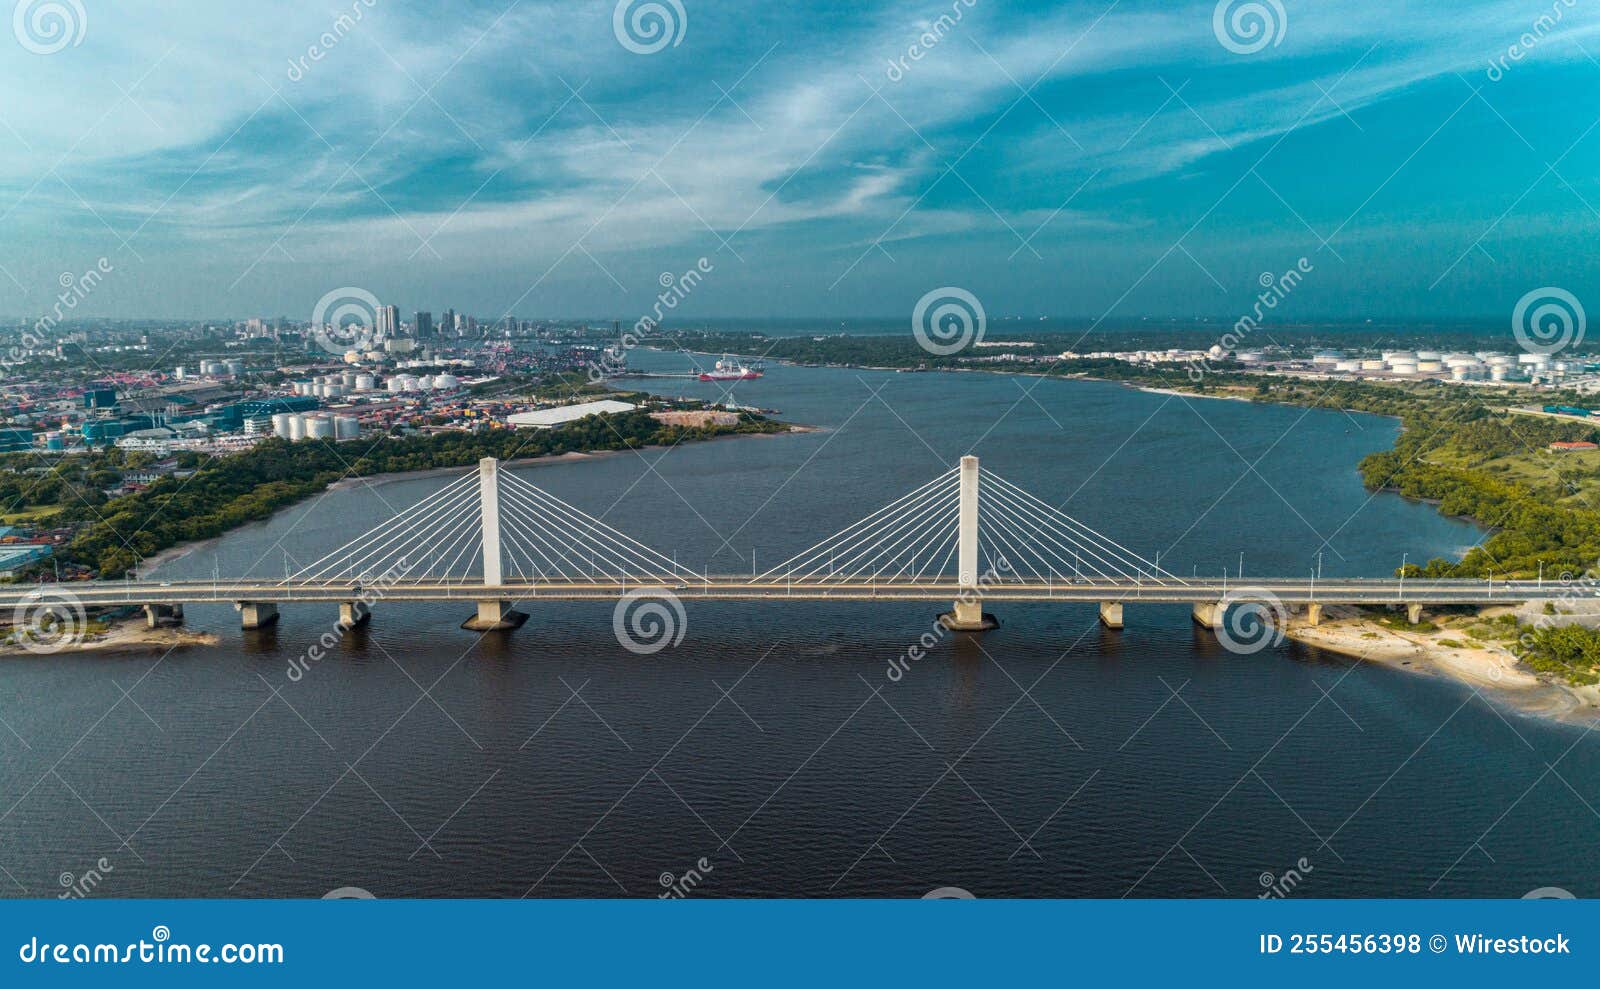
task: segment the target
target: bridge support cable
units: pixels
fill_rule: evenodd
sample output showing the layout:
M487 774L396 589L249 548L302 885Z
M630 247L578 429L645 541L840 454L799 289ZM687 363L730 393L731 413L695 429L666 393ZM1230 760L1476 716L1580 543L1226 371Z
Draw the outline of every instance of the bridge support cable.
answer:
M431 558L440 538L470 524L478 515L477 476L468 474L450 483L394 517L365 532L298 571L282 583L337 582L384 576L388 578L425 576L432 568Z
M1014 524L1024 525L1035 535L1029 544L1057 554L1070 548L1081 557L1092 557L1100 568L1099 575L1107 578L1146 579L1184 583L1180 578L1055 508L1020 487L985 469L983 473L986 483L985 500L992 504L995 514Z
M875 576L885 570L903 570L914 566L921 557L933 555L941 547L931 541L931 536L954 518L958 503L956 495L946 494L933 497L877 528L867 532L859 539L831 551L827 562L827 580L843 581Z
M639 584L680 582L702 576L678 565L675 561L515 475L501 475L501 510L517 523L514 532L516 539L505 544L506 551L528 565L530 575L549 580L600 580Z
M923 531L939 532L946 525L954 526L957 503L957 470L951 470L755 577L755 583L781 584L793 580L857 579L872 576L874 570L859 565L863 559L877 559L878 572L919 572L927 569L927 560L917 565L924 551L930 556L943 544L915 541ZM917 527L917 523L926 523L926 530Z
M1031 575L1040 580L1066 581L1086 577L1101 580L1116 580L1131 576L1094 543L1081 540L1070 534L1063 536L1049 522L1029 513L1025 507L1012 502L1004 492L993 489L983 503L980 515L985 534L995 533L1007 548L1009 565L1006 569L1015 580Z

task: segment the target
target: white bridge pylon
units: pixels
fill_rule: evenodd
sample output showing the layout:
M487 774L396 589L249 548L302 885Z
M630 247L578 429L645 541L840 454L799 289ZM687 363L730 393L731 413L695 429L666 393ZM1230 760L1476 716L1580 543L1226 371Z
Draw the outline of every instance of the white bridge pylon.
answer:
M756 580L780 585L787 581L855 583L871 579L946 583L954 573L961 588L974 589L997 583L1144 580L1182 583L1177 577L979 465L978 457L966 456L959 466L760 575Z
M611 582L631 586L701 579L673 560L509 472L501 472L498 460L484 459L477 472L466 474L389 520L365 532L287 578L283 583L348 582L369 587L403 580L471 583L478 577L488 587L505 586L508 577L516 583L557 582Z

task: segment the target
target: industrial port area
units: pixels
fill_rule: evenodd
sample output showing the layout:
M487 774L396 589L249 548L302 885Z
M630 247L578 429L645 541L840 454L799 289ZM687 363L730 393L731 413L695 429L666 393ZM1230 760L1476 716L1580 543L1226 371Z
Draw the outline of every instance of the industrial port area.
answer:
M1088 353L1065 352L1050 360L1113 359L1137 365L1180 365L1196 374L1212 370L1232 370L1317 380L1342 379L1404 382L1435 381L1468 386L1574 388L1583 392L1600 391L1600 362L1558 358L1543 352L1448 352L1432 350L1399 350L1356 353L1323 349L1308 356L1283 347L1231 351L1218 344L1206 350L1123 351Z
M484 322L448 311L440 322L424 311L403 322L394 306L375 306L360 316L301 321L258 319L192 325L90 320L67 325L46 345L34 320L13 321L0 334L6 381L0 387L0 494L8 508L0 522L0 576L70 580L95 576L65 552L75 537L121 503L169 480L181 486L205 464L251 452L269 441L328 444L567 428L589 416L645 411L664 427L723 428L740 424L738 407L714 408L609 391L604 380L627 372L626 353L617 350L618 326L502 320Z

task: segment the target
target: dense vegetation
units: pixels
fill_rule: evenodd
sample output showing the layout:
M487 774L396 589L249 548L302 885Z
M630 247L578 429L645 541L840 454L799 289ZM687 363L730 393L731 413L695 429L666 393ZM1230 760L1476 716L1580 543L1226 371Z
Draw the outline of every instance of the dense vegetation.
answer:
M591 416L555 430L495 430L473 433L458 431L339 444L311 441L291 443L273 438L242 454L203 462L192 477L163 479L144 491L104 501L104 505L65 510L83 526L67 548L67 557L97 568L103 578L118 578L144 558L184 542L213 537L321 491L341 478L471 465L484 457L511 459L671 444L731 432L770 432L787 427L748 416L737 427L690 429L660 424L642 410L615 415Z

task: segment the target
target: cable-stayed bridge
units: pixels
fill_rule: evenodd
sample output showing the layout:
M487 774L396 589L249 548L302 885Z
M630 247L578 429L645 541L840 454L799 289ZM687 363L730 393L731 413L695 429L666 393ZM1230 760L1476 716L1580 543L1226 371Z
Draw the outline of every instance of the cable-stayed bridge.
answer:
M488 460L460 478L283 579L135 580L0 586L0 606L18 614L68 599L74 607L144 606L151 623L180 615L184 603L232 603L247 630L271 625L285 604L335 603L346 628L364 622L377 602L461 601L477 608L463 627L481 631L515 629L541 601L622 599L647 593L710 601L935 601L950 605L940 620L954 631L979 631L997 625L985 602L1095 602L1106 625L1120 629L1126 603L1186 603L1200 624L1218 628L1231 604L1270 601L1274 606L1303 607L1314 624L1327 604L1402 605L1415 623L1424 605L1484 605L1572 599L1578 591L1571 583L1535 581L1309 578L1256 579L1179 577L967 458L956 467L774 567L747 575L695 571Z

